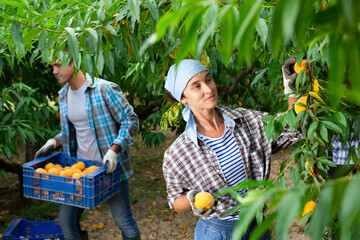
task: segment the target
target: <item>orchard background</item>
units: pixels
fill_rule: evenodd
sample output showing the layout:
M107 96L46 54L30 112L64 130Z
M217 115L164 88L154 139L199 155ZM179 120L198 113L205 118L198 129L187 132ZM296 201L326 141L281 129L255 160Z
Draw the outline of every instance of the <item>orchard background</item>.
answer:
M60 1L56 0L23 0L11 1L5 0L0 2L0 89L0 153L7 159L0 159L0 175L6 179L8 172L16 172L22 179L22 167L11 160L21 146L26 146L26 161L32 160L35 150L59 130L58 109L56 98L60 87L52 75L49 63L59 58L65 65L72 57L77 69L81 68L92 76L100 77L118 83L141 120L141 138L149 146L157 146L166 140L164 129L180 132L184 128L178 105L171 106L165 101L163 87L165 74L170 66L185 58L196 58L209 68L218 86L219 103L233 108L242 107L270 112L269 116L263 119L267 124L265 131L268 138L277 138L287 124L292 128L301 124L301 129L305 138L294 148L291 160L283 162L279 176L272 182L265 181L257 183L249 181L238 187L254 188L245 199L237 198L236 189L224 189L223 193L231 193L239 202L241 224L235 229L234 240L242 235L254 216L260 217L265 202L268 206L267 217L258 228L258 233L274 223L277 239L286 239L290 225L295 220L306 223L306 231L311 239L322 239L336 233L343 239L359 239L360 207L358 203L360 178L352 174L336 180L329 180L326 171L332 164L324 149L329 149L331 140L338 137L344 143L359 135L360 127L359 103L360 99L360 2L355 0L282 0L204 1L180 0L176 1L134 0L123 1L107 0ZM296 55L298 64L305 57L309 73L301 71L296 81L297 95L308 95L306 110L296 114L293 109L287 110L287 97L283 94L281 66L292 55ZM311 200L318 202L315 210L301 217L304 204ZM283 174L288 167L294 187L287 187ZM358 152L351 147L349 157L358 165ZM314 90L314 78L319 82L319 91ZM68 54L61 51L67 43L69 50ZM310 170L315 168L318 174L311 174Z

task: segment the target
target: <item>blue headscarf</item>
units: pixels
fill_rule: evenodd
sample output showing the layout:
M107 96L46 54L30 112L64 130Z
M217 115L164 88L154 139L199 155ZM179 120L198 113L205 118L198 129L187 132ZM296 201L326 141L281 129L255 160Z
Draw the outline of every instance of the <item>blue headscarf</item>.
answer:
M208 69L202 64L199 61L191 59L185 59L180 62L177 66L175 64L171 66L165 79L165 87L172 95L176 100L180 102L183 92L191 78L200 73L204 71L208 71ZM188 105L187 104L182 113L184 119L187 123L185 130L194 143L197 144L197 140L196 126L193 115Z

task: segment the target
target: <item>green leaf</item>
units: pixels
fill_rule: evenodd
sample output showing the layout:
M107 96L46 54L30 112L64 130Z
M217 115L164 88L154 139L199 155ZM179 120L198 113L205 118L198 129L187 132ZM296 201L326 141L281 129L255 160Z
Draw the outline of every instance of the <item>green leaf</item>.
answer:
M117 32L115 30L112 25L108 24L107 23L106 28L112 35L117 36Z
M332 130L336 132L337 133L342 134L343 132L341 128L334 123L329 121L322 121L322 122L327 128Z
M156 0L146 0L145 6L149 9L152 16L157 23L159 19L159 14L158 7L155 1Z
M251 1L246 1L241 5L240 10L239 23L238 25L234 25L235 29L233 30L236 34L234 40L234 46L238 46L238 48L242 50L238 52L237 60L239 64L243 64L244 59L249 67L250 67L252 63L253 58L252 57L253 52L254 36L256 22L258 21L260 9L261 1L259 0L253 0Z
M12 37L14 41L16 46L17 46L20 51L20 53L24 56L25 56L25 52L23 39L23 35L21 25L20 23L16 21L11 24L11 31Z
M3 67L3 60L1 56L0 57L0 75L1 75ZM1 106L1 102L0 104Z
M324 158L320 158L319 161L321 163L328 165L332 167L337 167L337 165L332 161L330 161Z
M28 31L27 32L24 36L23 41L24 39L24 45L26 49L26 46L31 44L31 40L32 42L33 40L39 33L43 32L42 30L38 29L32 29Z
M281 188L287 188L288 187L285 179L284 176L282 176L278 178L278 186Z
M319 125L320 132L320 136L323 137L321 138L327 142L329 142L328 135L328 131L326 127L321 123Z
M206 9L202 8L198 8L192 12L192 15L188 17L186 22L185 24L186 36L182 41L182 43L178 52L177 51L176 63L181 59L185 58L189 53L190 52L194 57L196 54L196 46L197 42L196 33L200 25L203 14Z
M345 90L345 86L343 84L344 79L345 75L347 59L348 58L346 48L343 42L343 38L341 34L337 36L331 38L329 45L330 50L330 64L329 69L328 86L329 94L328 98L331 106L335 109L337 109L340 100Z
M245 13L247 14L243 20L244 21L240 22L241 25L235 36L234 41L236 43L240 42L240 41L243 37L244 34L246 30L249 26L252 20L256 18L259 11L260 3L261 5L261 0L253 0L251 1L245 1L241 7L241 13Z
M86 39L86 45L88 54L89 53L93 53L97 52L98 40L98 35L96 31L94 29L90 28L86 28L85 30L89 33Z
M156 26L156 35L150 35L149 39L152 40L149 42L154 43L158 41L162 38L163 38L167 31L170 26L176 26L186 12L187 9L185 8L181 9L179 9L172 11L174 12L169 12L161 17L159 21Z
M110 53L109 51L108 60L109 60L108 64L108 68L111 73L112 74L114 75L115 74L114 63L114 58L111 51Z
M290 177L292 182L294 186L298 186L296 185L301 184L303 187L304 185L304 183L300 177L298 173L295 169L296 168L291 167L289 173L290 171Z
M30 63L32 66L34 59L35 61L35 59L39 54L40 50L39 49L35 49L32 54L30 59Z
M8 113L3 117L1 121L1 125L5 125L6 124L8 120L10 120L12 117L13 116L11 112Z
M272 214L268 216L267 216L263 222L259 223L258 224L255 229L251 231L250 240L256 240L260 239L261 236L267 231L268 231L275 221L277 217L277 213L276 212Z
M241 206L240 204L236 206L225 212L221 214L221 216L225 216L232 215L232 214L237 212L238 211L242 208L242 204Z
M68 33L68 45L70 52L71 56L73 57L74 63L77 69L80 69L81 59L81 57L79 51L79 46L78 42L74 29L69 27L66 27L65 29Z
M284 10L285 12L286 1L280 1L276 4L273 16L273 23L272 25L273 29L271 33L272 47L272 52L275 59L278 59L279 53L280 48L283 41L282 27L283 15Z
M222 26L220 34L222 39L221 46L221 53L223 57L223 61L225 65L226 66L227 66L232 52L234 48L233 44L234 42L234 34L233 30L234 24L238 21L236 20L234 15L234 11L237 11L237 9L234 9L229 6L225 7L223 11L227 10L224 14L222 18Z
M336 120L346 128L347 127L347 123L346 118L342 112L335 112L334 115Z
M301 49L301 48L305 47L306 43L306 37L309 30L309 25L310 25L314 15L313 10L313 0L301 0L299 1L300 5L300 11L298 11L298 15L297 16L295 25L293 26L295 37L296 37L297 47Z
M138 1L139 0L128 0L128 7L133 18L139 22L140 22L140 5Z
M263 18L259 18L258 21L255 26L257 33L259 34L260 38L263 43L264 47L265 47L267 41L268 33L268 27L264 19Z
M269 195L269 193L264 193L258 200L254 202L250 205L246 207L242 208L239 214L239 219L233 232L232 238L235 239L241 239L241 236L243 236L248 228L255 217L257 212L263 208L264 204L264 202L268 199Z
M20 0L26 7L27 9L31 7L30 6L28 0Z
M17 105L14 113L14 119L20 119L21 112L23 111L23 106L25 102L24 99L21 99Z
M268 115L263 117L260 119L264 122L266 122L274 120L274 116L272 115Z
M102 75L103 70L105 62L104 56L102 52L100 51L97 56L98 56L97 63L97 65L96 66L99 74Z
M300 205L301 207L300 201L302 193L303 192L298 190L300 189L290 189L286 194L279 203L277 209L278 217L277 219L277 223L275 227L276 235L279 239L288 239L288 232L291 224L297 215L300 210Z
M10 182L10 180L6 174L6 172L1 169L0 170L0 174L6 181Z
M275 130L274 126L274 122L272 121L271 121L264 127L264 131L267 139L269 142L274 134Z
M353 19L353 1L351 0L344 0L340 1L342 8L344 14L343 15L349 23L352 23Z
M89 74L93 79L95 76L95 72L94 63L92 57L88 54L86 54L84 59L84 63L87 74L88 72Z
M42 31L39 37L38 41L39 45L38 45L41 50L45 48L46 48L46 43L47 33L46 31Z
M300 72L297 76L295 84L296 88L297 92L302 85L303 87L304 82L305 84L306 78L306 71L304 70Z
M319 122L315 121L311 123L309 127L308 133L308 137L311 138L312 138L312 136L315 130L318 125L318 123Z
M33 19L35 23L39 23L47 18L53 18L60 15L64 15L72 11L70 10L72 9L66 9L62 10L57 10L49 11L41 13L42 14L38 16Z
M17 132L19 137L19 141L22 143L25 143L26 141L26 136L23 130L20 126L17 126Z
M197 49L196 53L198 57L201 56L204 51L206 45L209 40L209 39L214 33L216 29L218 23L216 18L213 18L214 14L217 14L217 9L218 11L217 5L212 5L206 12L204 15L204 16L205 19L209 19L209 23L207 23L207 25L206 29L203 32L200 37L197 45ZM206 24L206 23L204 23L202 24Z
M13 157L12 153L9 147L5 146L3 149L4 153L7 158L11 160Z
M287 112L286 118L287 116L287 122L289 126L289 127L292 131L295 124L295 120L296 120L295 114L293 110L294 109L289 109Z
M300 5L300 4L299 0L293 0L291 1L286 1L286 5L284 11L283 10L282 23L282 32L286 43L287 42L292 38L292 37L294 29L295 23L298 13Z
M30 98L30 100L36 107L40 108L40 104L39 103L36 99L32 98Z
M331 216L330 211L332 208L333 200L333 196L337 196L333 194L333 189L331 185L327 186L325 186L322 190L320 194L320 197L317 205L312 216L312 218L309 224L309 230L311 238L312 239L322 239L323 233L325 226L329 223L330 219Z

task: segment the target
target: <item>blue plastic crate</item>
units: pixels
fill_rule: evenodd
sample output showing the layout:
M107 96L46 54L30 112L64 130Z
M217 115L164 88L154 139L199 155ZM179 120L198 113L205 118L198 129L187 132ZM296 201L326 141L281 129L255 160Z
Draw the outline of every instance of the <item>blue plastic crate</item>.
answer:
M28 221L25 219L15 219L11 224L4 232L2 235L2 240L51 240L60 240L64 239L62 231L58 221Z
M75 179L74 178L35 172L35 169L44 167L47 163L59 164L63 166L70 166L80 161L84 162L86 167L87 168L94 165L101 166L100 162L87 161L69 157L65 154L60 152L55 152L51 154L34 160L23 165L23 183L24 195L25 197L49 201L85 208L93 208L110 198L120 190L120 179L121 167L118 165L115 171L110 174L106 174L106 169L101 167L85 176Z

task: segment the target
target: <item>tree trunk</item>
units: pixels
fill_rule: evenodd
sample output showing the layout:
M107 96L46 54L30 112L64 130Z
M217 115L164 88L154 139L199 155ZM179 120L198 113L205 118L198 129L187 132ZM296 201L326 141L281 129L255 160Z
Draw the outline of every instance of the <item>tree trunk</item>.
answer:
M4 169L7 172L15 173L18 175L19 181L19 188L20 198L23 199L23 172L22 165L14 163L10 163L6 161L5 160L0 158L0 169Z
M25 162L28 162L34 160L34 158L36 151L40 148L38 144L36 142L35 144L33 143L27 142L26 145Z

